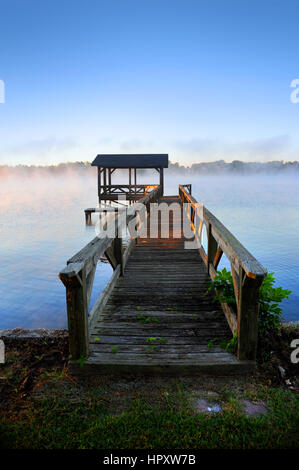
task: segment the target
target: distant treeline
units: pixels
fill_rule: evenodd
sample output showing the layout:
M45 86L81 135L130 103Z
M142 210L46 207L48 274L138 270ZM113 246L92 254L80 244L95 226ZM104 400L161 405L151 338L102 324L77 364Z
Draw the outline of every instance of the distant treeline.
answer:
M299 161L287 162L282 161L260 162L245 162L237 160L228 163L223 160L218 161L193 163L190 167L170 162L168 171L173 174L218 174L249 174L264 173L268 174L279 173L291 173L299 171ZM93 166L92 168L90 162L69 162L67 163L61 163L57 165L43 166L34 166L20 165L14 166L4 165L0 165L0 177L16 175L30 176L35 175L62 175L66 173L77 173L78 175L84 173L86 174L97 171ZM138 170L142 172L145 170Z
M182 166L177 163L170 163L169 167L171 171L180 173L183 172L191 174L218 174L225 173L230 174L234 173L243 174L268 173L288 172L299 171L299 161L289 162L278 161L264 162L246 162L235 160L229 163L222 160L219 161L194 163L188 167Z

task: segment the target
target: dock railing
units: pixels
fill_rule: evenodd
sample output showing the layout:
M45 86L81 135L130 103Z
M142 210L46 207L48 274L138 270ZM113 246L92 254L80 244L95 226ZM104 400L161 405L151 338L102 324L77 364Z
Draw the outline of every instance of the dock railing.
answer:
M258 316L259 294L260 287L263 280L266 275L266 271L263 267L216 217L207 209L203 206L199 212L198 208L199 204L191 194L191 185L179 185L179 196L187 211L191 226L198 244L198 248L209 275L213 279L217 272L217 267L224 252L230 262L234 292L236 303L236 312L234 312L230 305L226 303L221 304L229 325L233 334L237 332L238 344L238 358L241 360L255 360L257 347L258 335ZM205 224L207 235L207 253L202 245L202 232Z
M128 258L132 249L136 242L136 237L131 239L125 247L122 238L123 227L127 227L130 222L138 215L138 209L142 203L147 213L150 209L150 203L158 200L162 194L162 188L159 186L149 192L135 205L128 206L126 210L116 213L114 218L108 225L103 233L96 237L71 258L67 262L66 267L58 274L66 289L66 296L70 349L71 358L74 360L87 357L89 352L89 332L93 324L95 311L102 311L117 280L123 273ZM114 271L108 283L102 292L89 313L88 312L94 279L98 262L104 254L112 266Z
M112 185L106 184L101 186L101 191L99 194L99 200L116 200L119 195L124 195L128 199L134 200L138 198L142 198L145 195L150 191L155 189L159 187L159 185L147 184L133 184L125 185L127 184Z

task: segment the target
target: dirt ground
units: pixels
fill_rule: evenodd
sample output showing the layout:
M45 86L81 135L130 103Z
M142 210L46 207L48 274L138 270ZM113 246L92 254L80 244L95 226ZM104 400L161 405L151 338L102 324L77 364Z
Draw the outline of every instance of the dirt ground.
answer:
M257 370L252 376L236 377L209 377L211 376L177 378L141 377L127 377L103 376L80 380L71 376L68 370L68 333L64 330L57 330L53 335L32 338L12 337L5 337L6 363L0 366L0 400L5 409L23 407L28 397L37 398L41 396L56 396L62 392L68 394L70 400L77 401L86 398L91 388L99 390L101 401L106 401L109 408L117 414L125 410L128 402L140 396L151 404L159 401L161 396L166 397L169 390L177 389L181 386L191 394L219 392L226 390L237 393L253 392L262 386L282 386L295 392L298 391L299 364L293 364L290 360L290 355L293 350L290 346L292 340L299 337L299 327L284 326L275 335L260 341Z

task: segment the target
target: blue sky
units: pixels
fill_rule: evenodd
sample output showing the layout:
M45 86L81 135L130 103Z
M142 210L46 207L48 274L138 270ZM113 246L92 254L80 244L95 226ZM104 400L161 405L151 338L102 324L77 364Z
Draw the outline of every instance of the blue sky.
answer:
M92 160L97 153L168 152L171 160L187 163L220 159L263 160L299 160L299 105L290 102L290 82L299 76L299 30L298 25L299 1L277 0L241 1L142 0L136 1L0 0L0 78L5 84L5 103L0 104L0 164L46 164L72 160Z

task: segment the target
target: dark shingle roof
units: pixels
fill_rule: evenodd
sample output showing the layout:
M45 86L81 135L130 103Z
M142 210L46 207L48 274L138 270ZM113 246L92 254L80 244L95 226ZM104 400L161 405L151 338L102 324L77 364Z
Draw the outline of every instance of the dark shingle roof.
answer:
M107 154L97 155L97 156L91 165L109 168L160 168L158 167L168 168L168 154Z

